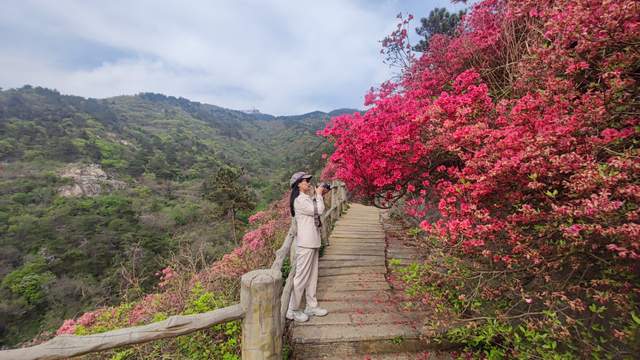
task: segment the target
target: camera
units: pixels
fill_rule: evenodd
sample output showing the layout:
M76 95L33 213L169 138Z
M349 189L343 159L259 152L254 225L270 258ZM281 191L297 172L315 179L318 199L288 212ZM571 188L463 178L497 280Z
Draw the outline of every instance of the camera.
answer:
M322 182L324 183L321 183L317 186L320 186L327 190L328 191L329 191L333 188L332 187L330 184L326 183Z

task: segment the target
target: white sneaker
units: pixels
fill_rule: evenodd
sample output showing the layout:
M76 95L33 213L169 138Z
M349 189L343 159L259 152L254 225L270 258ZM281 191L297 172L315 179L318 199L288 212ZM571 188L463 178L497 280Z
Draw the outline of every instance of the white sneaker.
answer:
M327 315L328 311L325 309L319 307L315 307L311 308L307 307L304 312L306 315L311 316L323 316Z
M303 312L299 310L287 310L286 317L287 319L294 320L297 322L305 322L309 320L309 319L308 315Z

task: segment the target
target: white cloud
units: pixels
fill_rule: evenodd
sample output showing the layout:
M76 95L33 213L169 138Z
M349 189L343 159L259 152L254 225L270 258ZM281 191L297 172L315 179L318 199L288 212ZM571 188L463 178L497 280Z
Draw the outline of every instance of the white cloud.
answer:
M336 0L314 1L172 1L43 1L15 2L0 14L0 41L0 87L14 87L29 84L55 88L64 93L95 97L104 97L148 91L158 92L237 109L256 107L267 113L290 114L341 107L361 107L364 93L370 86L379 84L390 76L388 68L382 63L378 43L395 25L394 15L407 4L399 1L348 1ZM446 5L446 1L440 0L431 7Z

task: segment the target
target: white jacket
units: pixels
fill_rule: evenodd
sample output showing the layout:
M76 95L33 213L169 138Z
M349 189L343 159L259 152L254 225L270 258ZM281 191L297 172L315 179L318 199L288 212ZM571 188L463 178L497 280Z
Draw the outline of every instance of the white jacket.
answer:
M297 224L297 228L296 245L301 247L312 248L319 248L321 245L321 238L319 229L315 226L314 219L314 210L313 201L311 197L305 193L301 192L298 197L294 200L294 205L295 217ZM316 194L317 209L319 216L323 213L325 208L323 198L322 196Z

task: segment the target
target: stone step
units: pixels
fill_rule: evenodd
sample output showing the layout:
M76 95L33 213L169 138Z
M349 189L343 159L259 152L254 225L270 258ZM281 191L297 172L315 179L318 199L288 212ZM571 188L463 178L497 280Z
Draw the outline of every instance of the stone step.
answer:
M339 237L356 238L367 237L376 238L380 238L384 239L386 235L382 232L371 232L359 231L361 232L351 230L345 231L340 230L336 230L331 232L331 237Z
M327 260L319 261L318 267L319 269L332 268L356 267L369 266L385 266L385 261L383 257L378 259L366 260L353 260L349 261L345 260Z
M347 257L356 257L360 256L373 257L385 257L378 254L385 252L382 250L371 249L367 246L364 246L359 249L345 250L337 250L325 251L324 255L318 259L322 262L324 258L331 259L337 259L338 256L347 259Z
M371 232L363 232L347 231L343 231L337 230L339 231L333 231L330 236L333 237L343 237L352 239L363 238L368 238L385 239L385 234L383 233Z
M363 300L354 300L348 301L340 300L330 301L326 300L319 303L319 306L323 307L330 313L342 312L350 313L383 312L392 312L397 311L395 305L391 303L377 302L371 301L368 299Z
M349 219L343 218L338 221L335 224L336 227L340 226L351 227L361 227L363 228L374 227L381 230L383 229L381 224L377 218L365 219Z
M357 313L350 316L354 325L372 324L406 324L416 328L421 328L423 319L429 314L422 312L402 312L395 311L391 312L379 312L363 313L361 314Z
M351 240L347 239L339 238L333 238L329 240L330 246L334 245L343 246L361 247L370 246L380 248L381 246L381 252L384 253L384 247L385 245L384 240L380 239L381 240L373 239L357 239L357 241L352 239Z
M296 323L296 326L305 326L328 325L349 325L352 321L350 312L333 312L328 309L329 313L326 315L321 317L315 316L311 316L307 322ZM318 305L326 309L326 306L323 303Z
M332 249L331 251L325 251L324 255L318 259L321 261L326 257L331 256L381 256L377 254L384 253L384 250L371 249L367 246L365 247L360 247L360 249L342 250L336 250Z
M389 284L385 281L377 282L358 282L328 281L324 281L317 285L317 292L328 291L348 291L371 290L390 290Z
M374 312L367 312L363 310L355 313L343 312L330 312L326 315L321 317L313 316L306 322L296 324L302 326L327 325L345 325L352 324L356 325L375 324L406 324L412 326L417 325L428 313L414 312L380 311L386 309L374 309Z
M361 216L344 216L338 220L341 220L341 223L352 223L350 222L357 223L361 222L364 223L375 223L381 226L380 217L374 214L367 214L369 215Z
M347 341L331 343L315 343L307 344L293 343L294 355L293 359L298 360L323 359L360 360L358 359L366 360L373 359L372 355L379 356L374 359L395 359L392 357L386 358L381 356L399 353L412 354L416 354L422 351L432 351L438 348L437 344L426 343L415 337L399 337L391 339ZM433 359L430 357L409 356L403 359ZM436 358L437 359L456 359L450 357L446 358Z
M331 250L331 246L341 247L345 247L350 246L352 251L357 249L362 250L370 250L368 251L376 250L380 253L384 254L385 250L384 248L384 244L379 242L373 241L363 241L355 243L348 243L338 239L335 241L331 241L329 246L324 249L327 251Z
M384 303L390 299L390 295L384 291L372 290L368 290L356 291L352 290L346 291L337 291L328 290L324 291L318 291L316 295L317 301L334 301L341 300L339 301L367 300L371 301L375 303Z
M384 253L372 255L373 254L329 254L325 253L325 254L321 259L325 261L330 260L344 260L348 261L355 260L365 260L380 259L384 259Z
M322 279L319 279L319 283L322 283L336 281L349 282L358 281L362 282L377 281L387 281L383 273L357 273L355 274L348 274L326 275L322 276Z
M338 275L355 274L368 274L372 273L385 274L387 270L384 265L372 265L367 266L360 266L338 267L337 268L333 267L319 268L318 273L319 277L328 276Z
M334 226L333 230L350 230L359 231L378 232L382 232L384 231L379 224L373 223L366 224L366 223L357 224L351 223L338 223Z
M380 217L378 212L372 211L374 212L364 211L360 211L356 212L355 211L351 212L347 212L342 218L344 219L363 218L373 218L377 219Z
M366 236L362 237L346 236L343 235L339 236L329 236L329 244L339 244L346 245L352 243L355 245L362 243L372 243L380 245L385 245L384 238Z
M358 238L336 237L331 237L329 240L330 246L335 244L338 245L343 245L360 246L363 244L370 244L374 245L385 246L384 238Z
M342 324L317 324L313 326L296 326L293 331L292 340L294 351L294 359L371 359L375 356L380 359L394 359L393 354L402 353L409 359L416 359L417 352L437 350L441 345L421 340L419 334L418 327L413 324L361 324L357 325L340 323Z
M293 331L292 338L292 342L302 344L325 343L360 341L385 340L390 340L396 338L418 338L419 332L415 326L404 324L336 324L334 325L296 326Z
M362 239L356 242L350 242L337 238L339 239L330 239L330 245L325 250L330 250L332 246L341 247L345 247L349 246L353 249L357 248L364 249L377 249L380 253L384 254L385 250L383 242L374 240Z
M332 230L332 232L344 232L365 233L369 233L384 234L384 231L381 230L378 225L370 225L348 226L342 226L336 225Z
M373 240L378 242L385 243L385 239L386 239L384 235L369 233L370 234L360 233L350 233L334 232L329 236L330 240L333 239L343 239L349 242L355 242L363 240Z
M360 225L337 225L333 227L332 232L344 232L365 233L371 233L384 234L384 231L376 224L371 224L367 225L364 224Z
M333 244L326 248L325 247L324 255L320 259L324 258L324 256L331 255L375 255L384 254L384 246L368 245L366 247L360 246L341 246Z
M336 238L330 240L329 245L325 247L325 252L333 249L350 250L357 249L362 249L361 243L352 243L346 239ZM384 253L386 246L386 244L382 241L373 240L374 244L370 245L369 249L379 251ZM367 242L372 242L371 240Z

